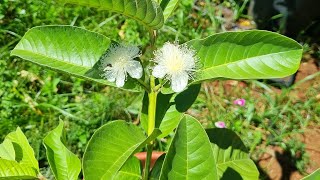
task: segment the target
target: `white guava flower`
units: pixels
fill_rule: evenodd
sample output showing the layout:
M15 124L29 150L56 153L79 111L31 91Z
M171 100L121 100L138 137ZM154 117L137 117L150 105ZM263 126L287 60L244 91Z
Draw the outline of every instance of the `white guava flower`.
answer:
M196 64L198 60L195 54L195 51L189 48L185 45L174 44L166 42L163 47L155 52L155 56L154 61L157 65L153 68L152 75L158 78L165 78L171 81L171 87L174 92L180 92L185 89L188 83L188 80L192 78L193 74L196 69Z
M102 68L101 69L105 72L101 75L106 79L111 82L116 82L116 86L119 87L123 87L125 82L127 78L127 73L133 78L137 79L141 78L143 73L143 69L139 61L133 59L140 56L140 51L138 47L134 46L128 46L121 44L118 45L112 45L109 49L108 51L103 58L101 64Z

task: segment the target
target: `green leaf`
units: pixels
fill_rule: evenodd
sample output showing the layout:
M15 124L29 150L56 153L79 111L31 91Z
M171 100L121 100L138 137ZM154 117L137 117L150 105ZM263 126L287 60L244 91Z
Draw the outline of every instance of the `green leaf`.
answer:
M163 163L165 158L165 154L162 154L157 160L154 165L150 173L150 180L159 180L160 176Z
M165 113L164 117L157 119L156 123L156 127L159 127L162 133L159 137L160 138L164 137L170 134L178 125L180 121L184 116L184 112L185 112L189 109L196 99L200 91L201 85L202 84L196 84L189 86L187 89L180 93L175 96L174 97L171 101L170 106ZM165 106L163 104L162 104L157 105L161 107Z
M159 93L157 96L157 102L156 114L155 127L158 129L167 111L170 106L170 100L173 94L165 94ZM147 131L148 123L148 108L149 100L148 95L149 94L145 93L143 98L143 102L141 110L140 118L140 122L141 122L143 128ZM165 130L163 129L160 131L163 133L162 130ZM165 136L166 136L165 134L161 134Z
M164 117L163 118L160 122L157 122L161 125L159 125L159 129L160 129L162 133L159 137L160 138L165 137L171 133L178 125L181 120L184 116L184 114L177 111L175 105L171 105L169 109L167 111Z
M17 163L19 162L4 159L0 159L0 179L14 180L29 179L37 179L37 173L34 168L24 165Z
M180 1L181 0L162 0L161 3L161 7L163 10L164 21L166 21L171 15L178 5Z
M196 72L195 82L221 77L233 79L256 79L275 78L287 76L296 72L299 66L302 54L302 47L296 41L276 33L267 31L251 30L253 31L233 32L228 32L216 34L200 40L193 40L187 43L187 44L195 49L199 58L202 67Z
M174 94L164 94L160 92L157 97L157 103L156 118L155 127L160 129L162 133L158 138L163 138L170 134L178 125L180 121L184 116L183 112L187 111L195 101L199 93L202 84L196 84L190 86L184 91L178 94L172 98ZM148 122L147 123L148 113L148 95L149 94L145 93L142 109L140 116L140 121L144 129L147 130Z
M186 112L192 105L195 101L198 96L199 93L201 88L201 84L195 84L190 86L185 90L177 95L174 100L174 101L176 105L176 109L180 112Z
M24 166L33 168L39 172L39 169L38 162L35 157L34 152L27 139L19 127L18 126L17 130L8 134L5 139L7 139L11 141L13 145L15 152L15 160L21 164L21 166Z
M11 54L56 71L67 73L81 78L116 87L115 83L112 83L102 79L101 75L101 68L99 68L101 58L110 46L111 42L110 39L100 34L85 30L85 29L69 26L41 26L30 29L24 36L12 51ZM128 89L138 91L142 89L133 80L129 78L124 87L124 89Z
M43 142L46 149L47 158L49 162L51 168L54 175L57 180L62 180L66 179L73 180L77 180L79 174L81 170L81 162L78 158L77 156L67 149L63 143L62 144L61 138L63 131L63 125L64 125L62 121L60 121L59 125L55 129L48 133L49 134L45 137Z
M320 178L320 169L317 169L317 170L307 176L302 179L303 180L319 180Z
M207 129L206 131L210 140L212 144L213 154L215 157L218 173L219 178L224 179L228 179L231 177L235 178L236 177L240 177L237 179L241 179L256 180L259 176L259 172L254 163L250 158L247 149L241 140L233 131L226 129L221 129L215 128L213 129Z
M155 29L160 29L163 25L164 20L163 19L163 14L162 10L158 4L155 1L151 0L96 0L58 0L59 2L66 3L76 4L85 6L90 7L98 8L100 10L106 10L119 13L132 18L138 21L144 25L150 28Z
M181 121L176 131L176 133L170 146L164 161L160 177L161 180L168 179L173 179L177 180L184 179L209 179L207 180L217 179L217 173L215 167L215 161L209 139L201 125L197 120L190 116L186 115Z
M137 149L141 144L145 143L147 138L144 133L140 128L135 125L128 123L124 121L112 121L103 126L97 130L91 138L88 144L84 154L83 161L83 169L85 180L107 179L105 180L113 179L121 168L129 158Z
M9 160L15 161L15 152L14 147L11 141L7 139L5 139L1 145L0 143L0 158L4 159Z
M138 180L142 179L141 174L141 169L140 160L138 159L134 156L132 156L122 167L118 172L114 179L119 180Z

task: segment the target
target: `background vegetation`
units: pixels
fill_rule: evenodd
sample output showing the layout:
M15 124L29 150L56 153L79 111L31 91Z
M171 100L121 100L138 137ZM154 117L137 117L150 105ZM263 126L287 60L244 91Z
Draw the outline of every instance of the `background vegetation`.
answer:
M22 128L35 150L44 173L50 173L47 167L42 140L48 131L57 126L60 118L65 122L68 130L66 136L66 143L76 154L82 154L87 141L95 129L110 120L123 119L139 123L138 114L141 104L134 103L136 98L142 98L142 94L121 91L57 73L42 68L16 58L9 58L10 51L29 28L40 25L73 25L104 34L112 39L120 41L125 38L130 43L138 45L148 43L148 37L143 34L143 27L134 21L112 13L88 8L69 5L61 6L52 1L46 0L3 0L0 6L0 136L1 142L5 135L12 131L18 126ZM248 81L244 82L230 81L218 81L214 83L203 83L200 96L188 113L198 118L205 127L213 127L216 121L225 121L228 128L235 130L242 138L250 150L253 158L258 161L265 148L269 145L279 146L289 153L290 162L296 168L303 173L308 163L308 155L305 151L305 144L296 140L296 134L303 133L307 127L319 127L320 115L319 99L320 85L316 83L299 91L296 87L301 86L303 81L290 88L277 89L259 81ZM158 44L168 41L177 41L184 42L194 38L200 38L216 32L239 29L242 25L250 27L252 23L247 14L248 0L239 0L215 1L205 0L199 1L183 0L160 34ZM238 98L247 99L244 107L234 105L233 101ZM158 145L158 150L165 150L167 142L159 140ZM319 79L319 73L307 77L311 79ZM310 54L311 48L307 48L306 53ZM304 93L303 97L299 95L300 91ZM319 54L319 50L312 53Z

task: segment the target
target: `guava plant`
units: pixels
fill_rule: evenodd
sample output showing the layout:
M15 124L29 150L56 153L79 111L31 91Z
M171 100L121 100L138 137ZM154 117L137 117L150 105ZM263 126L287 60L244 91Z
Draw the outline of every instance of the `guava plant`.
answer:
M194 39L183 44L176 42L167 42L160 47L156 47L157 35L168 18L179 3L179 0L162 0L156 2L151 0L63 0L59 2L81 5L115 12L136 20L145 27L146 33L150 38L150 44L131 45L124 42L116 42L101 34L72 26L41 26L30 29L12 51L13 55L59 72L68 74L110 86L136 92L144 93L140 116L140 127L125 120L117 120L109 122L98 129L91 138L82 157L82 166L78 157L68 150L61 140L63 129L63 122L46 136L44 144L51 169L56 179L60 180L78 179L81 169L85 180L110 179L197 179L258 179L259 173L254 163L249 157L248 151L238 136L230 130L225 128L204 129L197 119L185 113L195 100L199 92L201 83L219 78L234 79L258 79L284 77L293 73L298 69L302 53L302 47L293 40L273 32L255 30L249 31L218 33L203 39ZM10 133L0 147L0 178L13 179L31 179L42 178L34 153L19 127L15 132ZM156 138L164 138L174 131L174 135L167 152L159 158L152 169L150 165L150 158ZM143 169L134 154L143 150L147 150L147 159ZM154 49L154 53L148 56L142 53L140 47L149 46ZM148 60L141 60L140 56L152 57Z

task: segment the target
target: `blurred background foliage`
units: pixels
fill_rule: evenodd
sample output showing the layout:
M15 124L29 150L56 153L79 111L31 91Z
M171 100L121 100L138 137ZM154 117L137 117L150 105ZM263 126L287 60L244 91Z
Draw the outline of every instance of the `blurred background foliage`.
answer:
M88 140L96 128L111 120L122 119L139 123L139 114L141 94L128 92L90 82L64 75L39 67L15 57L9 57L10 52L27 30L35 26L44 25L73 25L104 34L114 40L140 45L148 45L148 37L145 33L144 27L132 20L113 13L84 7L58 4L54 1L44 0L1 0L0 10L0 141L18 126L22 128L35 150L36 154L45 175L47 166L42 140L48 131L58 125L59 119L65 121L67 132L67 146L80 156L83 152ZM290 161L299 172L304 172L308 162L308 155L305 151L305 145L296 141L295 136L305 131L306 127L319 127L320 115L319 101L320 97L319 73L307 77L312 80L317 79L313 84L303 85L304 79L294 86L287 88L283 87L279 89L259 81L219 81L203 84L199 97L188 113L198 118L205 127L214 127L214 122L223 120L227 123L227 127L237 132L242 138L250 150L253 158L258 163L261 154L265 152L265 147L272 145L281 147L285 152L289 152ZM249 0L182 0L178 8L159 33L158 46L167 41L178 41L182 43L195 38L201 38L219 32L230 30L239 30L256 28L251 16L248 16ZM318 46L310 43L305 45L307 56L318 57L320 53ZM165 150L169 140L159 139L157 144L158 150ZM246 106L242 107L237 106L232 103L236 98L243 98L247 101ZM305 88L299 90L300 84ZM303 92L303 96L298 93Z

